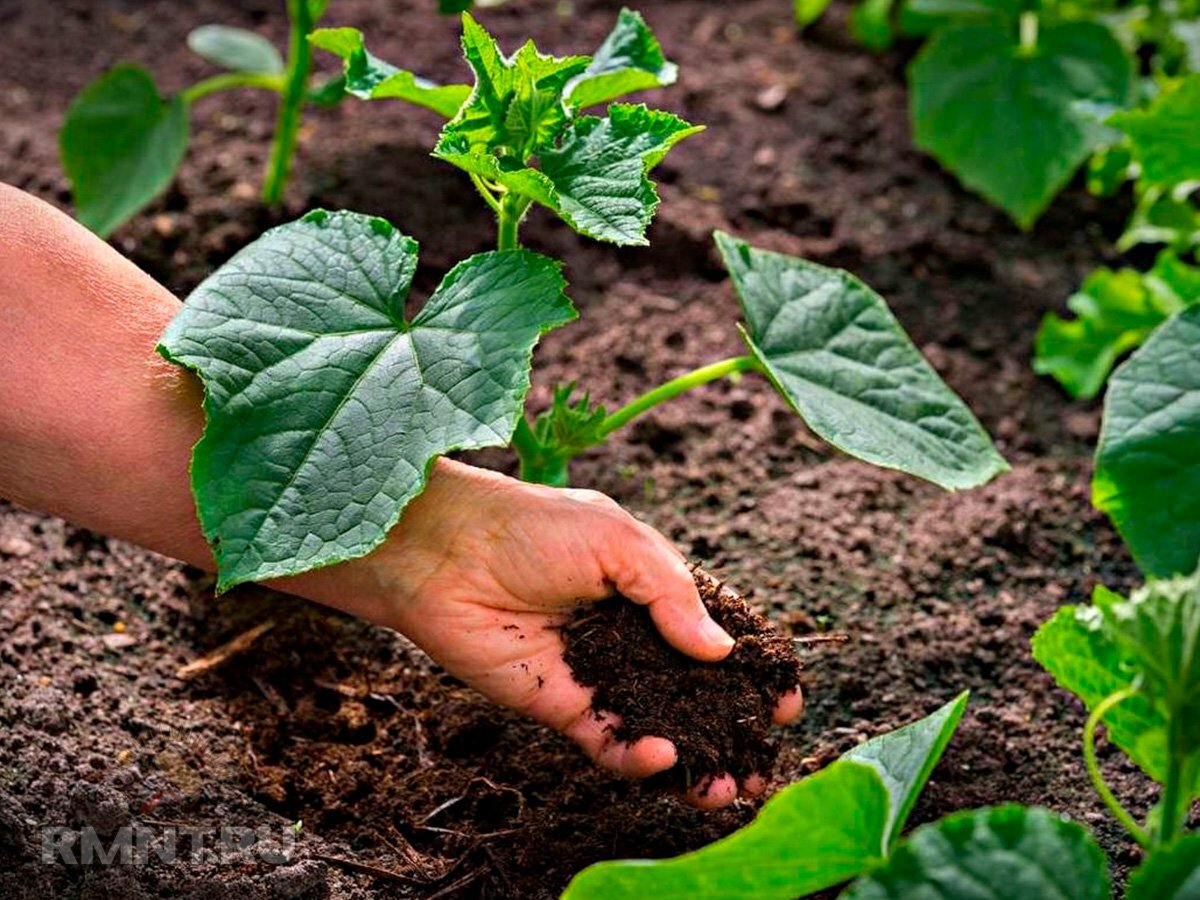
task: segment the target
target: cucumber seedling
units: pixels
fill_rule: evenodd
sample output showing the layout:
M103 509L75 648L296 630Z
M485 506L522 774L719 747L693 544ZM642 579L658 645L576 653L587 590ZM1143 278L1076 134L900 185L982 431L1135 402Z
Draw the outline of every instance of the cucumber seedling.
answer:
M189 49L225 70L164 98L147 70L134 64L117 65L92 81L71 101L60 134L60 156L71 186L79 220L96 233L105 237L167 189L186 153L191 105L210 95L234 89L256 89L279 95L276 126L262 191L264 203L279 204L290 173L303 107L308 103L327 105L338 102L342 95L340 78L311 90L309 84L311 53L306 36L324 13L329 0L286 0L290 32L286 59L272 43L252 31L223 25L204 25L192 31L187 38Z
M520 226L534 205L550 210L579 234L620 245L643 244L658 198L648 174L676 143L700 130L670 113L613 101L625 93L674 80L675 72L640 15L626 10L594 56L551 57L527 43L509 57L471 16L464 14L463 49L475 77L442 131L433 154L464 171L496 218L497 248L455 265L415 318L404 310L417 259L417 243L380 218L318 211L267 232L196 288L161 340L160 353L198 373L205 385L206 430L193 455L192 481L202 528L214 550L222 590L241 582L293 574L366 554L382 542L408 502L421 492L434 459L454 450L511 444L525 479L565 485L570 460L664 401L720 378L758 372L820 436L851 455L955 489L980 485L1008 467L976 419L918 352L879 296L850 274L758 248L719 232L716 241L741 304L746 353L703 365L611 411L559 385L549 410L525 416L532 350L540 334L575 318L558 262L520 246ZM373 99L398 96L436 108L454 87L434 89L368 53L360 33L335 28L313 34L313 43L344 55L347 92ZM583 110L609 103L601 116Z

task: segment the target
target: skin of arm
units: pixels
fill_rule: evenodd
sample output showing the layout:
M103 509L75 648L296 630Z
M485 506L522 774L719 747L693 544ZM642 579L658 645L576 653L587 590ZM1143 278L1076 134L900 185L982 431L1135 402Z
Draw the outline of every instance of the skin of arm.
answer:
M605 597L615 589L648 607L662 635L682 652L709 661L727 655L733 642L706 613L680 554L667 540L600 493L527 484L443 458L434 466L425 492L410 504L382 546L364 558L271 583L274 587L401 631L447 669L495 702L516 709L573 738L596 762L629 777L645 777L675 764L675 748L666 739L649 737L630 745L614 740L610 726L590 711L590 694L574 682L561 656L561 638L552 627L571 606ZM196 518L187 472L192 447L204 430L199 380L158 357L154 345L181 304L168 291L98 238L49 205L0 182L0 496L212 571L214 564ZM693 791L690 801L712 808L762 788L760 778L738 785L727 776ZM781 724L800 715L799 688L782 701L775 717Z

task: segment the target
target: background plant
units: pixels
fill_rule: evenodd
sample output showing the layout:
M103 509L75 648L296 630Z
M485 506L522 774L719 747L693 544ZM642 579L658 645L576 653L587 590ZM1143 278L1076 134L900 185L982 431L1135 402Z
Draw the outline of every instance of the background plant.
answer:
M311 91L309 87L310 51L306 36L328 6L328 0L286 0L290 31L286 61L274 45L253 31L221 25L205 25L190 32L187 45L197 54L227 71L207 78L173 95L162 97L150 73L137 65L123 64L105 72L85 87L68 108L60 135L60 152L81 223L105 237L168 188L187 150L190 108L200 99L219 92L245 88L268 91L279 95L277 122L262 190L264 203L279 204L291 170L302 110L307 103L334 104L341 98L340 80Z

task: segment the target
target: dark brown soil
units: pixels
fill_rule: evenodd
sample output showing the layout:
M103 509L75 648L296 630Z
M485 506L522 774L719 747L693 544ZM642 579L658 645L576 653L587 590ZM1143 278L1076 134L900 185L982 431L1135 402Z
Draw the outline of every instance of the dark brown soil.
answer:
M681 69L681 84L652 98L710 130L679 145L661 168L663 202L647 250L623 251L576 239L540 212L526 226L529 245L564 258L582 320L547 337L537 352L533 404L546 405L554 382L573 379L612 405L686 369L739 351L736 303L712 253L709 231L720 226L762 245L852 269L885 295L918 344L994 435L1014 470L985 488L956 495L845 459L814 438L758 378L714 385L660 409L575 465L574 482L608 492L762 607L786 631L847 630L853 643L806 659L806 718L783 732L774 789L815 770L858 742L923 716L968 687L972 705L913 815L915 824L967 807L1007 800L1048 805L1093 827L1120 874L1138 855L1091 791L1078 750L1084 712L1029 657L1029 636L1060 604L1084 602L1097 582L1126 590L1137 575L1114 532L1087 502L1098 405L1072 403L1029 369L1032 340L1041 315L1061 306L1091 266L1117 260L1111 241L1128 209L1069 189L1031 233L1023 234L911 148L902 75L908 48L875 57L847 42L842 8L801 40L790 26L787 0L648 0L640 5ZM400 637L284 596L249 588L214 600L209 578L162 557L0 504L0 898L554 897L577 870L601 858L672 855L711 842L753 818L755 802L704 815L662 792L622 782L594 769L568 741L479 699ZM492 226L467 180L427 155L439 128L436 116L398 104L353 103L308 117L287 210L266 214L254 200L271 130L271 100L252 94L208 98L194 110L192 149L169 195L115 235L113 244L181 295L269 224L318 205L384 215L423 243L419 284L429 288L456 259L490 245ZM229 22L283 38L279 0L0 0L0 177L65 207L69 198L56 158L55 131L70 97L97 72L123 58L143 61L172 89L212 71L184 48L186 31L203 22ZM199 854L173 865L83 867L38 862L40 828L90 821L103 828L127 820L148 828L304 824L293 863L220 865ZM430 16L433 0L333 0L328 24L364 27L377 55L443 79L464 77L454 23ZM620 5L596 0L517 0L480 15L510 49L526 34L560 54L596 44ZM177 680L177 667L268 618L277 624L249 652L196 681ZM1140 815L1155 794L1121 755L1102 748L1108 775L1122 801ZM506 453L476 460L510 468Z
M791 640L746 604L745 599L698 566L692 570L702 600L714 618L737 641L729 656L719 663L702 663L675 650L658 634L647 609L620 596L577 611L563 628L564 657L578 683L594 689L593 709L618 715L615 737L631 742L646 736L662 736L675 743L679 759L674 767L654 779L654 785L702 789L711 778L729 773L741 782L753 775L771 776L778 753L778 745L770 739L772 712L782 696L800 683L801 665Z

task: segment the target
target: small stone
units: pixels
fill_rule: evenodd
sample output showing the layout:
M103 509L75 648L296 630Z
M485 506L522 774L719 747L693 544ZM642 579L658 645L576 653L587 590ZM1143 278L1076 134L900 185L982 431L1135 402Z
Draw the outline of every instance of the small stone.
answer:
M23 538L14 536L0 538L0 555L19 558L26 557L34 553L35 547L31 542Z
M765 88L756 95L755 102L757 107L766 112L775 112L782 108L787 99L788 93L787 87L779 82Z
M74 825L91 826L99 835L111 835L130 821L130 812L127 800L123 794L108 786L82 781L75 784L71 789L68 799L69 814Z
M174 234L176 227L174 216L165 213L154 216L152 223L154 231L160 236L166 238Z
M769 146L762 146L754 153L753 160L754 164L761 168L768 168L774 165L777 161L778 155L775 149Z
M124 633L111 633L101 637L102 642L109 651L119 651L136 645L138 642L136 637L132 635Z
M239 200L248 201L257 199L257 191L253 185L245 181L238 181L234 183L229 192L232 197Z

